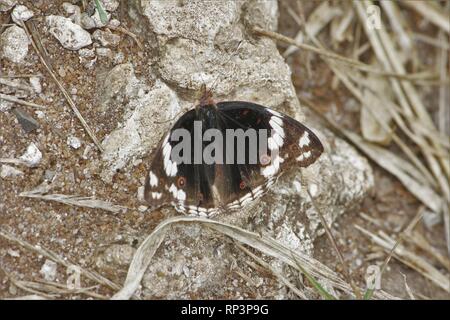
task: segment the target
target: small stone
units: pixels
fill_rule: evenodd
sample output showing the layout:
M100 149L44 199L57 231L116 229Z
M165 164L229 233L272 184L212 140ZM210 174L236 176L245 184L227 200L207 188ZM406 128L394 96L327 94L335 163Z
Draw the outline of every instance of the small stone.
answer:
M120 24L121 24L119 20L115 19L111 19L108 24L108 26L112 28L116 28L120 26Z
M96 7L94 14L90 17L93 19L96 28L101 28L107 25L110 19L111 15L110 13L106 12L106 18L107 18L105 22L102 22L100 15Z
M21 159L27 165L30 167L34 167L38 165L40 162L42 158L42 154L35 144L32 142L27 148L26 152L18 159Z
M79 50L79 55L80 63L81 63L87 68L91 68L95 63L97 59L94 49L89 49L85 48Z
M18 107L12 109L13 112L22 128L27 134L39 128L39 123L30 115L27 112L22 109Z
M40 272L44 277L45 280L50 281L54 281L56 277L57 271L57 265L54 261L47 259L41 268Z
M1 0L0 3L0 12L3 12L8 11L12 8L17 4L17 0Z
M0 43L0 57L3 57L14 63L18 64L23 63L26 56L28 52L28 47L30 42L26 33L23 29L15 25L8 28L1 34Z
M100 1L102 5L105 10L111 12L115 11L118 7L119 5L119 1L115 0L100 0Z
M51 182L55 176L56 175L56 171L55 170L51 170L47 169L46 171L45 169L44 175L44 179L47 181Z
M92 36L94 40L98 41L102 46L106 46L115 47L119 44L120 40L120 36L113 33L100 30L96 30L93 34Z
M7 253L12 257L20 257L20 252L16 250L10 249L8 249Z
M148 210L148 206L147 206L142 205L138 207L139 212L146 212L144 211Z
M88 14L84 13L82 13L80 23L83 28L87 30L88 30L92 29L96 27L96 24L93 18L91 18Z
M81 142L77 137L73 136L69 136L67 139L67 144L74 149L79 149L81 146Z
M82 154L83 159L87 160L89 157L90 153L92 149L92 146L91 145L87 145L85 149L84 148L83 156Z
M99 47L101 48L96 48L96 54L99 56L106 57L110 57L112 56L112 52L111 49L107 48Z
M40 82L40 77L35 76L31 76L29 80L31 86L36 94L38 94L42 93L42 86Z
M61 16L51 15L46 17L46 22L49 27L49 31L61 44L65 48L71 50L78 50L91 44L92 42L90 34L80 26L74 23L69 19Z
M117 64L122 64L124 62L125 58L124 54L122 53L124 52L119 52L114 55L113 60L114 64L119 65Z
M143 186L139 186L141 187L138 187L137 193L137 197L139 202L143 202L145 201L144 194L145 187Z
M23 175L23 172L11 166L3 164L4 165L1 165L0 173L0 177L3 179L12 178Z
M80 9L79 7L68 2L64 2L62 5L62 6L66 13L70 15L75 14L75 13L80 11Z
M44 119L45 117L45 113L42 111L39 110L35 111L35 113L39 119Z
M0 111L3 112L9 111L14 105L13 103L2 99L0 99Z
M32 17L34 16L34 12L23 5L17 5L13 10L11 14L11 17L14 22L19 25L23 22L28 20Z

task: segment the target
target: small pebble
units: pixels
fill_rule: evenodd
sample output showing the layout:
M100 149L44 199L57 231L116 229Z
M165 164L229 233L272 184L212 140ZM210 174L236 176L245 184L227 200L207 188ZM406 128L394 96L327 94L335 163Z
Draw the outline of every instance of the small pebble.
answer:
M17 4L17 0L1 0L0 3L0 12L3 12L8 11L12 8Z
M96 54L99 56L107 57L111 57L112 56L112 52L111 49L102 47L98 48L96 48Z
M10 249L8 249L7 253L12 257L20 257L20 252L16 250Z
M148 208L148 207L143 205L142 205L138 207L138 209L140 212L144 212L149 209Z
M56 277L57 271L57 265L54 261L47 259L46 260L42 267L41 268L40 272L44 277L45 280L50 281L54 281Z
M33 167L37 166L40 162L42 158L42 154L41 152L33 142L27 147L26 151L19 159L25 162L25 164L29 166L29 167Z
M79 149L81 146L81 142L77 137L73 136L69 136L67 139L67 144L74 149Z
M116 34L113 33L100 30L96 30L92 35L93 39L99 42L102 46L106 46L115 47L119 44L120 40L120 36Z
M23 175L23 172L11 166L3 164L0 169L0 177L3 179L12 178Z
M35 76L31 76L29 80L31 86L36 94L38 94L42 93L42 86L40 82L40 77Z
M33 11L27 8L26 6L22 5L17 5L13 10L11 14L12 21L19 25L22 23L20 22L29 20L30 18L34 16L34 15Z
M9 27L1 34L0 41L0 57L3 57L14 63L20 64L23 63L28 52L28 48L30 41L25 31L21 28L15 25L10 27Z
M13 112L22 128L27 134L39 128L39 123L30 115L24 110L18 107L12 109Z
M119 1L115 0L100 0L100 1L102 5L105 10L111 12L115 11L118 7L119 5Z
M49 31L61 44L65 48L71 50L78 50L91 44L92 44L91 35L79 25L74 23L68 18L63 17L61 16L51 15L46 17L46 23L49 27Z

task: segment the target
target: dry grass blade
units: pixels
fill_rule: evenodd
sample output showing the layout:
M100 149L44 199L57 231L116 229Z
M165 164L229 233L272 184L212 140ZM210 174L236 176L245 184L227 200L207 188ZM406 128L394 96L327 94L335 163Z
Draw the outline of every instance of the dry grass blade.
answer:
M306 300L307 300L307 298L304 293L295 286L285 277L280 273L278 272L266 262L262 259L256 255L251 252L243 246L236 242L234 242L237 248L238 248L249 256L253 259L259 264L268 270L275 276L285 285L300 298Z
M366 20L366 11L369 6L374 4L370 1L353 1L354 5L357 10L358 15L363 25L367 36L378 59L382 64L386 70L402 74L406 73L401 59L389 34L383 28L377 29L370 29L365 22ZM397 79L391 78L392 87L396 96L406 115L413 117L414 116L428 128L433 131L437 132L429 114L422 102L415 88L408 81L398 81ZM430 144L436 149L439 156L434 156L422 149L422 153L426 159L434 175L445 198L450 200L450 192L448 182L450 171L450 167L448 155L439 143L439 140L429 139Z
M450 33L449 13L442 10L444 8L436 8L433 6L434 2L430 4L430 1L420 1L416 0L414 1L404 1L398 2L402 5L407 6L413 9L420 14L425 18L446 32Z
M388 72L380 70L375 69L371 66L363 63L357 60L345 57L330 51L322 49L306 44L295 41L295 40L275 32L269 31L258 27L254 27L253 30L254 33L269 37L273 39L294 45L302 49L316 53L321 56L339 61L345 63L349 66L365 72L373 73L379 75L411 81L420 80L425 79L423 74L414 75L416 74L401 74L393 72Z
M82 275L95 282L99 284L104 285L114 290L119 290L119 286L108 279L97 273L83 268L75 264L71 263L65 258L61 257L55 253L47 249L43 248L39 246L35 246L28 242L24 240L18 238L12 234L4 230L0 229L0 236L7 240L15 243L31 251L48 258L55 262L60 264L68 268L73 268L73 266L76 266Z
M82 294L93 298L105 300L109 298L105 296L91 291L89 291L98 287L96 286L88 288L78 288L70 289L65 285L58 283L54 282L40 281L37 282L21 280L17 279L3 269L3 272L7 275L9 279L14 285L23 290L27 292L35 294L42 297L50 299L53 298L59 298L63 295L74 294Z
M450 293L450 285L449 274L445 275L440 272L423 258L419 256L407 249L402 245L398 245L393 252L393 257L415 270L431 281L436 285L446 291ZM396 244L395 240L385 234L378 236L363 228L355 224L356 228L378 245L383 248L386 252L390 252Z
M264 254L272 257L298 270L297 261L312 276L317 279L321 279L329 284L351 296L352 290L351 286L344 281L334 272L318 261L300 252L293 253L292 250L272 239L240 228L232 225L204 218L193 217L177 216L165 220L158 225L149 236L145 239L136 252L131 263L123 288L113 296L113 299L127 299L132 296L139 286L140 282L156 251L160 245L169 229L174 225L185 223L196 223L203 227L207 227L215 231L260 251ZM394 297L382 291L378 291L374 294L377 298L390 299L394 299Z
M37 104L30 102L25 101L10 95L0 93L0 100L3 100L19 104L21 105L35 108L42 109L46 108L45 106Z
M339 133L345 137L354 145L365 154L373 161L399 179L400 182L419 200L426 206L435 212L439 212L442 210L443 204L442 198L431 188L427 186L427 185L417 181L415 177L421 174L407 162L393 153L383 148L368 142L358 135L350 131L344 129L333 121L317 112L316 113L323 119L338 133ZM317 111L309 103L305 103L312 108L311 109Z
M321 211L317 205L308 188L306 188L307 193L313 205L315 210L319 217L322 225L328 238L332 245L338 257L340 263L344 272L344 275L348 283L351 285L356 298L361 299L362 296L359 290L356 286L352 278L347 264L344 259L342 254L339 249L330 229Z
M341 11L335 7L330 6L329 2L322 2L311 14L308 19L304 25L305 28L308 28L308 32L314 35L318 34L331 20L341 13ZM284 57L287 57L299 49L297 46L291 44L286 50L283 54ZM301 30L296 34L295 41L302 43L305 33ZM295 12L290 8L288 4L282 1L280 4L285 6L289 13L295 17ZM300 19L296 18L298 24L300 25Z
M418 232L405 232L404 236L404 240L409 243L414 245L421 249L430 255L444 267L450 272L450 259L442 254L428 242L424 236Z
M22 27L26 32L32 44L32 45L40 59L41 62L51 76L54 81L62 93L78 119L94 143L101 152L103 152L103 148L94 133L85 120L79 111L68 92L66 91L64 87L58 79L55 74L51 67L47 62L43 55L44 55L43 50L40 50L35 40L31 34L28 28L27 23L22 22Z
M107 201L96 199L93 197L86 197L73 195L55 194L43 194L34 190L26 191L19 194L20 197L35 198L42 200L50 201L54 201L68 205L91 208L95 209L99 209L115 213L125 212L128 208L123 206L117 205Z

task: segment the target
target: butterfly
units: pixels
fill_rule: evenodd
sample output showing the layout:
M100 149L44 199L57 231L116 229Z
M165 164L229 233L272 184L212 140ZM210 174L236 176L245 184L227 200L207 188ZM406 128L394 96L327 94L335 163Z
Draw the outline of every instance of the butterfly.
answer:
M212 217L220 213L240 210L262 196L275 182L285 169L294 166L307 167L316 161L323 151L323 146L317 136L303 124L286 115L255 103L240 101L215 102L210 91L203 89L204 93L197 106L183 114L163 137L157 149L146 178L144 196L151 209L155 209L164 205L171 204L178 212L195 216ZM228 139L210 154L215 157L222 153L222 161L194 161L199 155L198 145L202 147L201 153L205 151L213 140L205 141L206 132L211 129L217 134L225 136L230 132L263 132L264 128L267 135L250 136L238 143L230 144ZM186 161L175 160L174 152L181 139L174 134L181 131L195 138L187 142L188 147L179 153ZM201 125L201 132L195 132ZM245 151L239 153L238 148ZM193 145L197 143L197 150Z

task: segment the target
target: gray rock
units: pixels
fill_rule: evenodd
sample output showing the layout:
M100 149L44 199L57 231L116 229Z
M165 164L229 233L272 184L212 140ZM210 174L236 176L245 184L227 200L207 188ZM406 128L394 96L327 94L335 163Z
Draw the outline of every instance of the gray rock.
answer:
M92 42L90 34L78 25L74 23L68 18L63 17L61 16L51 15L46 17L46 22L49 27L49 31L61 44L65 48L71 50L77 50L92 44Z
M80 25L85 29L89 30L95 28L96 28L96 23L93 18L86 13L81 13L80 21Z
M119 1L115 0L100 0L100 1L102 5L105 10L111 12L115 11L118 7L119 5Z
M119 44L120 40L120 36L116 34L113 33L100 30L96 30L92 35L93 39L99 42L102 46L106 46L115 47Z
M80 139L74 136L69 136L67 139L67 143L71 148L75 149L79 149L81 147L81 143Z
M44 277L45 280L49 281L53 281L56 279L57 271L57 264L53 261L48 259L47 258L45 262L42 266L40 272Z
M113 84L103 89L101 105L104 110L115 100L125 102L123 122L101 142L106 152L102 154L104 166L101 176L106 181L111 181L116 169L130 168L136 160L154 151L162 136L170 127L175 116L193 107L202 83L212 89L217 100L242 100L253 101L290 115L306 124L316 132L325 146L326 151L316 163L305 169L294 167L281 176L267 195L243 210L213 218L270 236L289 248L312 255L314 238L323 233L318 215L309 194L330 225L337 217L358 204L373 184L373 174L368 162L348 144L317 125L310 118L306 120L291 81L291 72L271 39L254 37L243 25L258 25L273 30L277 24L277 1L232 1L218 2L213 6L202 1L186 1L181 7L177 2L141 1L139 7L155 39L159 54L156 58L156 71L149 67L150 82L137 79L130 65L121 65L111 71L104 83ZM249 268L241 262L249 259L233 245L228 244L222 236L194 225L181 225L169 232L151 263L142 282L142 292L145 297L178 298L240 298L246 289L245 281L237 281L231 270L236 267ZM250 280L258 286L254 293L257 298L290 298L291 294L284 287L264 279L253 272L246 272ZM288 278L292 274L280 261L268 259L269 263Z
M0 3L0 12L3 12L8 11L12 8L17 4L17 1L15 0L1 0Z
M94 23L96 28L101 28L107 25L111 17L111 14L108 12L106 12L106 21L102 21L100 17L99 11L96 8L94 12L94 13L91 17Z
M30 42L26 33L21 27L15 26L8 27L1 35L0 42L0 56L5 58L14 63L20 64L23 63L28 52L28 47Z
M31 76L29 80L30 84L33 89L33 91L37 94L43 93L42 92L42 86L40 82L40 77L36 76Z
M11 17L12 19L15 23L20 25L21 22L29 20L30 18L34 16L34 15L33 11L27 8L26 6L22 5L19 5L15 6L11 14Z
M30 115L24 110L18 107L14 108L13 107L13 112L15 115L22 128L27 134L39 128L39 123Z
M13 178L19 176L23 176L23 172L11 166L3 164L4 165L0 165L0 177L3 179L8 179Z
M40 150L37 147L33 141L32 143L30 143L25 152L19 159L23 161L26 165L30 167L34 167L38 165L40 162L42 158L42 154Z
M5 112L10 110L14 105L14 103L1 99L0 100L0 112Z
M108 48L100 47L98 48L96 48L96 52L97 56L102 57L104 57L111 58L113 54L112 55L112 50Z

